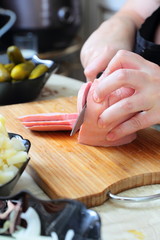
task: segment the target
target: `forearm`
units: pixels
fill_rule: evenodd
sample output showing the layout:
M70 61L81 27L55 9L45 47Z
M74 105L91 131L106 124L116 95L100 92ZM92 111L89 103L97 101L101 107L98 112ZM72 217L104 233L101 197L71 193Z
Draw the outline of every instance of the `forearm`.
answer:
M109 37L110 38L106 41L112 45L113 40L112 37L112 32L114 35L114 41L124 41L126 50L132 50L132 47L134 43L135 38L135 34L137 30L142 24L146 19L148 17L160 6L160 0L128 0L121 9L108 20L104 21L95 32L100 33L104 35L105 33L107 34L109 33ZM107 29L111 29L110 34ZM117 32L117 37L116 35Z
M126 25L130 26L129 27L138 29L148 16L149 17L159 6L160 8L160 0L127 0L125 4L122 7L112 18L119 21L124 21Z
M110 18L110 19L103 22L98 29L99 34L101 31L104 36L105 32L107 36L109 33L109 36L107 40L107 44L116 48L116 44L118 49L132 50L134 44L136 31L137 31L137 26L135 22L129 15L130 14L125 14L121 12L118 12ZM109 31L110 28L110 33Z
M118 15L127 17L127 18L132 20L138 29L148 16L149 17L159 6L160 8L160 0L127 0L123 7L120 10L117 14L118 17Z

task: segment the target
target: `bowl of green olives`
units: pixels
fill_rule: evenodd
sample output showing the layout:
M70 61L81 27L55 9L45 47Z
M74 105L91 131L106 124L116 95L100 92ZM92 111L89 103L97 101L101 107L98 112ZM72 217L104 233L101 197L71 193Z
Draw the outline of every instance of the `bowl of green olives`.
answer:
M51 60L44 60L40 59L36 54L30 59L28 60L24 58L20 50L17 46L10 46L7 50L7 55L8 63L0 63L0 105L4 105L20 103L29 102L34 100L37 98L45 84L51 75L51 74L56 72L58 68L57 64Z

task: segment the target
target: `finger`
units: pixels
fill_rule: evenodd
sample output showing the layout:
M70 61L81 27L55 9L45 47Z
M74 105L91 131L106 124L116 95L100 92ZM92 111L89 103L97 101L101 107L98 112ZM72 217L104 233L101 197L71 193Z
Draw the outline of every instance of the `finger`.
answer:
M149 62L139 55L135 53L128 51L124 50L120 50L120 52L119 50L113 59L112 57L112 59L108 65L108 67L107 71L111 73L119 69L132 69L144 71L147 71L148 68L146 67L146 63L148 66Z
M84 71L84 73L88 81L92 81L93 83L94 79L96 79L98 74L102 72L107 68L108 64L111 59L112 56L111 56L108 54L107 58L105 54L104 56L102 52L102 56L97 56L99 57L94 58L94 60L88 64Z
M141 56L135 53L129 51L123 50L119 50L115 56L112 59L108 65L107 72L107 74L111 73L117 70L122 68L125 69L133 69L143 71L150 74L157 74L155 73L159 72L159 66L156 64L145 59Z
M112 105L103 111L103 113L99 116L98 123L99 128L105 128L110 126L110 129L113 128L119 123L119 124L125 121L129 118L134 115L138 112L140 112L144 110L148 110L152 108L152 103L149 102L149 100L144 101L144 98L142 94L134 94L134 95L128 98L123 99L120 101ZM135 102L137 102L140 104L135 104Z
M133 134L126 136L115 141L107 141L109 147L110 146L118 146L122 145L127 144L133 141L136 137L137 136L136 133L133 133Z
M115 141L126 136L138 131L141 129L147 128L148 127L152 125L153 123L152 119L153 113L146 111L138 113L137 114L127 121L121 124L114 129L109 133L107 134L106 139L109 141Z
M131 88L126 88L122 87L122 88L116 90L109 95L108 101L108 105L110 106L119 101L123 99L124 98L126 98L134 94L135 90Z
M121 87L130 88L134 90L138 90L146 83L145 79L147 78L147 74L146 73L135 70L129 69L119 69L112 73L102 80L98 82L97 86L93 94L93 98L95 102L100 102L105 99L105 95L109 95L114 91L121 88Z
M119 50L111 60L111 61L108 62L108 67L103 72L103 76L102 74L101 79L105 78L106 77L110 74L119 69L133 69L138 70L140 69L140 65L142 65L142 62L143 64L145 68L145 66L143 62L145 60L144 59L138 55L135 54L125 50Z

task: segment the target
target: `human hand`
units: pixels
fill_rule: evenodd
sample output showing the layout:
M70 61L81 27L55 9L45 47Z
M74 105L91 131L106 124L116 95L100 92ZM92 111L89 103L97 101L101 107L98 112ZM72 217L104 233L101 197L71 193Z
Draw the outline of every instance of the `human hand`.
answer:
M94 93L93 97L96 102L100 102L104 100L106 96L110 94L112 101L110 101L109 106L99 117L98 123L100 128L104 128L108 126L110 130L106 137L108 141L114 141L131 134L136 132L141 129L149 127L160 122L160 67L153 63L146 60L140 56L134 53L128 51L120 50L111 61L108 66L108 67L100 78L96 80L98 83ZM114 98L112 97L114 94Z
M82 47L80 56L81 58L81 62L84 68L84 73L88 81L93 81L99 73L105 70L108 64L117 52L117 51L121 49L132 50L134 42L136 28L134 23L131 19L121 15L119 13L103 23L101 25L88 39Z

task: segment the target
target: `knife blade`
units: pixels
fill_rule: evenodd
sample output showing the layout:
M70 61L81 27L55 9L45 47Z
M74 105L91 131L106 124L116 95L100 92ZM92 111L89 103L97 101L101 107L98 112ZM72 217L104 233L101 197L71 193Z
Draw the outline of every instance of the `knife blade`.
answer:
M87 106L86 102L82 109L74 125L70 134L70 136L73 136L80 128L83 123L84 119L85 111Z
M92 84L93 83L89 82L84 84L85 85L85 89L83 91L82 106L82 110L81 110L75 123L70 134L70 136L73 136L80 128L84 121L85 112L87 105L87 99L90 88Z

